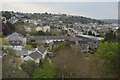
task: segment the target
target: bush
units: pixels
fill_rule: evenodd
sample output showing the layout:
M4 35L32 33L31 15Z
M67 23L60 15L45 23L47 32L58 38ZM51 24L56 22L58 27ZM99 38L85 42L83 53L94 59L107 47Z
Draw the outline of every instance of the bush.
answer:
M28 49L32 48L32 46L30 45L26 45L25 48Z
M50 64L46 63L46 65L45 63L41 69L40 67L37 71L36 69L36 72L33 73L33 78L55 78L56 76L56 72L52 64Z
M21 64L21 67L23 71L27 73L31 78L33 73L34 72L38 69L39 65L40 64L38 64L33 61L29 60L30 61L27 61Z
M16 56L16 50L15 50L11 48L8 48L4 49L4 52L11 56Z
M52 51L56 52L60 50L61 49L65 48L66 47L70 47L70 45L66 42L61 42L63 43L59 43L59 45Z

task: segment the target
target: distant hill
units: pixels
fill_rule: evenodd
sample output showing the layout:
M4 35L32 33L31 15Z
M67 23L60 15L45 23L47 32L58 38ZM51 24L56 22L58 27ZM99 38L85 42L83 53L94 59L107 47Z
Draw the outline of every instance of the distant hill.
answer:
M61 21L66 24L73 24L77 22L81 22L82 24L93 23L104 24L104 22L99 20L94 19L81 16L75 16L64 14L53 14L45 12L46 13L32 13L34 14L30 13L24 13L16 12L16 13L12 11L11 12L9 11L2 11L2 16L6 17L6 19L10 19L12 17L16 15L21 16L23 16L19 18L24 19L41 19L43 21L49 22L48 19L51 19L56 18L55 21Z
M99 19L99 20L109 23L118 23L118 20L116 19Z

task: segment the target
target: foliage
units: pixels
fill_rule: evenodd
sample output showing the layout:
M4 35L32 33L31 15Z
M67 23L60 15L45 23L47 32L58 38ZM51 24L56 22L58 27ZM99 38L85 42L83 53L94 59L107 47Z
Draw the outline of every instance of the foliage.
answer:
M39 32L36 34L43 36L45 36L45 32L41 31L37 31Z
M98 56L104 59L105 60L105 64L109 67L110 67L110 70L108 71L115 69L117 64L116 63L118 59L119 54L118 50L120 49L120 45L118 43L114 43L104 42L102 43L100 43L97 50Z
M66 47L62 49L60 49L57 53L56 51L57 55L52 59L53 64L54 64L57 71L57 74L59 78L87 78L89 73L89 69L91 69L89 66L88 59L85 58L85 57L81 52L80 48L74 48Z
M25 48L28 49L32 48L32 46L30 45L26 45Z
M117 43L104 42L100 42L100 43L97 49L97 54L96 55L91 57L91 65L95 67L90 71L94 70L95 71L94 74L96 72L100 77L104 78L109 77L107 78L112 77L118 77L119 74L118 73L119 67L118 67L120 64L118 61L119 56L120 57L119 53L120 53L118 50L120 49L120 45Z
M116 33L112 31L110 31L106 33L105 36L105 41L114 42L116 41Z
M23 71L27 73L31 78L33 73L34 72L38 69L39 65L33 61L29 60L29 61L24 62L20 65Z
M30 44L32 48L37 48L38 45L42 43L35 42L37 41L35 39L31 39L28 43L29 46Z
M8 21L7 22L6 24L10 27L10 28L12 32L15 32L15 26Z
M88 35L92 35L92 32L90 31L88 31Z
M15 50L11 48L7 48L3 50L4 52L11 56L16 56L16 50Z
M23 25L25 23L19 22L18 22L14 24L15 28L15 32L17 32L25 36L26 34L26 33L25 29Z
M10 28L7 24L2 22L2 36L6 36L10 34L12 33L10 32L12 32Z
M65 48L67 47L62 48L61 47L58 51L54 52L58 54L56 55L55 56L52 60L53 64L54 64L57 71L59 77L76 78L113 78L118 77L118 70L120 70L120 62L118 61L118 57L120 57L119 51L118 51L120 47L120 45L117 43L112 43L101 41L97 49L97 52L94 54L85 54L81 53L79 48ZM89 55L90 56L85 56L85 55ZM91 53L91 50L90 51Z
M19 69L20 60L17 58L9 56L5 56L7 57L3 57L2 60L2 78L29 78L29 76L23 71ZM14 63L10 60L14 59L16 61Z
M76 22L81 22L82 24L93 23L104 24L104 22L97 20L85 17L81 16L73 16L67 17L66 15L62 15L59 19L61 21L66 24L72 24Z
M3 11L5 12L2 12L2 16L6 17L6 19L10 19L12 16L13 15L9 12L7 11Z
M2 42L2 45L9 45L9 41L5 38L0 38L0 42Z
M37 26L33 25L31 27L31 32L30 30L31 35L36 35L37 34L36 27Z
M62 43L58 43L60 44L52 51L56 52L60 50L61 49L65 48L66 47L70 47L69 43L65 42L60 42Z
M33 73L33 78L55 78L56 76L56 72L52 64L49 64L47 63L43 65L41 69L40 67L37 71L36 69L36 72Z

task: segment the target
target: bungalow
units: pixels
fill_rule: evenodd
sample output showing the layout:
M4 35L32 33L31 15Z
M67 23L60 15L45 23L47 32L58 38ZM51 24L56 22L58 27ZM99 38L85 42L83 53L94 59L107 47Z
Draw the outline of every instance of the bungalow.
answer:
M6 37L7 41L8 40L10 44L11 45L7 47L10 47L16 50L22 50L22 49L24 45L25 43L26 45L26 38L23 38L25 37L20 34L16 32Z
M41 47L30 50L26 50L28 51L24 50L19 53L19 55L22 60L22 61L33 60L38 63L39 63L40 59L45 59L45 58L47 54L47 48L46 50L43 46L39 46Z
M62 30L55 28L56 29L51 29L52 35L60 35L62 31Z

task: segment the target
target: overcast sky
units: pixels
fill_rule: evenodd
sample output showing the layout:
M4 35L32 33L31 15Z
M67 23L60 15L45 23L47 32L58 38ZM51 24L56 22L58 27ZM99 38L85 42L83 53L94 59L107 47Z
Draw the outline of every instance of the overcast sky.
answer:
M33 0L29 0L29 3L28 0L21 1L17 0L19 1L17 2L14 0L11 2L6 0L2 3L1 8L1 10L6 10L21 12L40 13L46 12L53 13L58 13L72 15L84 16L97 19L117 19L118 17L118 4L117 0L114 3L114 0L110 0L108 1L112 1L110 2L107 1L109 0L104 0L104 2L93 2L96 0L92 0L91 2L86 0L85 2L81 2L82 0L79 2L53 2L55 1L51 2L38 2L35 0L34 1L33 3Z

